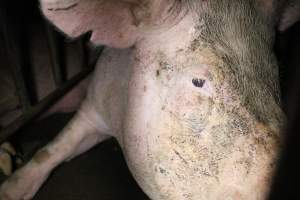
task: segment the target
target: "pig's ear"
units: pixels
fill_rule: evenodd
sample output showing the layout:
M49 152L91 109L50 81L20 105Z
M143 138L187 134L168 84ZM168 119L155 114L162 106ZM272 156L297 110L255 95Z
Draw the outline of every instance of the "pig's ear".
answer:
M278 29L283 32L284 31L300 20L300 0L287 0L287 2L284 9L280 19Z
M91 41L97 44L105 45L117 48L126 48L134 45L138 37L138 32L137 23L133 11L135 5L133 0L40 0L42 12L56 27L71 37L77 37L87 32L92 32Z

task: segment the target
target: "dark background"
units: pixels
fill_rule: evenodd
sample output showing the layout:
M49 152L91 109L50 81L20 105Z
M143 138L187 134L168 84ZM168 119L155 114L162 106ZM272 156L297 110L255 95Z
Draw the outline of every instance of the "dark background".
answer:
M128 170L121 151L115 140L110 140L99 145L87 153L75 159L71 162L63 164L55 170L49 179L34 199L37 200L58 199L69 200L94 200L92 199L111 200L136 199L140 200L147 199L135 182ZM300 168L299 164L300 140L299 134L300 119L300 23L298 23L284 33L277 33L275 49L280 65L280 74L282 91L283 107L288 119L288 123L284 133L286 137L286 144L283 152L281 158L270 197L271 200L300 199L298 192L300 176L299 175ZM12 67L12 65L20 65L24 76L24 81L27 88L29 98L28 102L32 107L39 102L35 84L32 80L33 75L31 65L32 61L29 60L33 32L44 26L44 21L40 14L36 1L2 0L0 3L0 67ZM11 141L23 155L26 162L37 149L45 144L55 136L67 122L71 118L72 114L56 114L44 119L32 122L28 124L17 132L15 136L11 137ZM58 60L64 65L66 53L65 49L70 45L73 49L81 51L83 47L81 42L76 41L70 41L57 33L54 33L57 44L59 56ZM86 62L92 65L91 55L83 55L88 57ZM63 69L64 81L67 81L67 76ZM39 32L44 38L45 30ZM16 109L23 105L19 105Z

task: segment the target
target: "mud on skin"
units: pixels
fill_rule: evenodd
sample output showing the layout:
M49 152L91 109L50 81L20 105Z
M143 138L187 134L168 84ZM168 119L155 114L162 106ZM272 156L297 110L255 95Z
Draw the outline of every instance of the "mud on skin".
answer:
M122 148L128 165L133 175L143 190L152 200L215 200L227 198L249 200L264 200L268 193L282 141L280 130L284 122L284 117L280 108L277 63L272 50L276 9L277 3L271 0L213 0L209 1L149 0L141 1L101 0L69 0L65 5L57 0L42 0L42 8L45 15L60 29L74 37L91 30L93 42L108 45L99 61L88 94L78 114L68 126L73 129L65 129L53 143L45 147L51 154L41 153L36 157L44 163L32 161L24 168L33 174L41 169L48 173L52 170L51 162L57 164L70 157L78 155L110 136L116 137ZM0 195L8 193L15 200L31 197L40 185L30 189L31 178L23 171L17 174L19 178L14 184L2 186ZM79 4L73 8L62 10L70 2ZM34 179L41 181L46 177L42 174ZM29 168L31 163L35 163L39 167ZM123 50L114 48L128 48ZM55 10L52 5L57 5Z
M220 70L224 72L231 87L239 92L239 97L248 110L262 122L267 123L271 120L277 120L273 123L278 123L283 117L279 109L273 112L273 109L280 106L279 79L277 65L275 57L272 51L274 36L272 23L265 18L258 6L260 6L259 2L251 1L227 1L217 0L202 4L191 1L186 2L190 5L191 9L197 9L199 23L196 27L199 31L199 35L193 42L190 48L193 51L209 47L218 57L224 61L224 66L220 66ZM271 115L273 119L269 119ZM214 14L219 12L219 15Z

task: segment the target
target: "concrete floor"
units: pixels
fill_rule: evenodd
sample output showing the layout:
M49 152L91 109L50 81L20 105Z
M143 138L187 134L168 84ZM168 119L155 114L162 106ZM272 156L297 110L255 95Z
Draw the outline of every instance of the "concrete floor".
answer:
M145 200L149 199L141 190L131 175L128 169L119 146L115 140L109 140L101 144L100 144L88 152L68 162L61 165L53 172L48 180L35 197L34 200L125 200L129 199L136 200ZM53 116L35 123L23 129L14 140L17 141L19 147L23 152L25 158L27 161L37 149L45 144L54 137L65 124L71 116L65 115L53 115Z

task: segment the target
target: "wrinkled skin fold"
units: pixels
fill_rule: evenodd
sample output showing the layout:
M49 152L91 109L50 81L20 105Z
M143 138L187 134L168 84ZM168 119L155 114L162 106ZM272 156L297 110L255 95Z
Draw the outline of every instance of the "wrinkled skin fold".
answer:
M276 59L273 53L274 28L278 21L280 2L271 0L219 0L203 1L155 0L151 1L117 0L41 0L41 8L46 17L62 31L71 36L76 37L88 31L92 32L92 43L108 45L99 60L86 97L74 118L55 140L38 152L28 164L19 170L5 183L1 186L0 199L31 199L52 170L63 161L72 159L98 143L110 137L115 137L122 148L128 165L138 183L152 200L206 200L227 199L260 200L267 198L283 139L280 133L285 121L280 105L279 79Z

